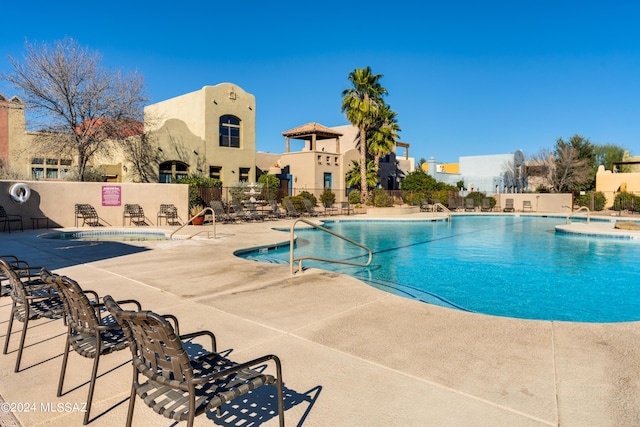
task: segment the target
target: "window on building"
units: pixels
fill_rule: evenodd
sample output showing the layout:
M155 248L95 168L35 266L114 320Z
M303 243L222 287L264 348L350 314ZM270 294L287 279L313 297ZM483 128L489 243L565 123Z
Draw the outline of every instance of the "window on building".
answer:
M220 166L210 166L209 171L209 176L210 178L214 178L220 180L221 180L221 173L222 167Z
M49 165L58 165L58 159L54 159L48 158L46 160L46 164Z
M32 164L44 164L44 158L32 158Z
M72 164L72 160L70 159L61 159L60 161L60 165L63 166L70 166Z
M46 178L49 179L57 179L58 177L58 169L56 168L47 168L46 173Z
M327 189L331 189L332 185L332 174L330 173L325 172L324 175L324 188Z
M219 145L223 147L240 148L240 121L237 117L229 115L225 115L220 117L220 136Z
M165 162L160 165L159 178L159 183L170 183L174 181L188 176L188 165L182 162L176 161L168 161L170 162Z
M38 179L43 179L44 177L44 168L32 168L32 178L37 180Z
M249 178L250 168L239 168L239 181L242 182L248 182L249 180Z

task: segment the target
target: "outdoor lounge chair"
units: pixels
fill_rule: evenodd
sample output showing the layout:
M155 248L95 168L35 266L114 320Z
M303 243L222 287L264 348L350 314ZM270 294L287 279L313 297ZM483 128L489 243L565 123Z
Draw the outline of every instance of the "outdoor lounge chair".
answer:
M298 212L290 199L285 198L284 201L285 206L288 218L289 217L296 218L301 216L301 213Z
M338 208L333 206L333 203L329 201L326 201L324 204L324 214L330 216L337 212L338 210Z
M474 199L470 198L466 198L465 201L465 211L467 212L471 212L475 211L475 204Z
M262 213L257 210L253 202L245 202L245 204L247 212L248 217L253 220L260 221L264 221L266 215Z
M126 219L129 218L129 225L133 224L137 226L145 226L149 225L147 222L143 209L139 204L125 204L123 214L123 225L126 225Z
M67 277L54 274L43 268L41 274L42 280L53 287L62 297L68 328L57 392L57 396L61 397L70 350L71 347L80 355L94 360L83 423L87 424L89 420L93 394L94 393L100 357L107 354L127 348L129 344L119 324L109 316L102 317L101 308L105 306L99 302L99 297L95 292L81 289L78 283ZM120 302L134 304L140 311L141 305L134 299ZM89 301L88 294L92 297L93 301Z
M312 217L317 217L320 215L315 209L313 204L309 199L303 198L303 203L307 212L308 215Z
M15 319L23 323L14 372L19 372L21 359L24 347L27 329L30 321L43 318L54 319L63 319L64 308L61 300L54 290L39 279L39 268L29 267L25 264L14 263L12 268L11 260L0 259L0 271L9 283L12 306L5 339L3 354L7 354L9 344L12 332L13 323Z
M528 211L533 211L532 205L531 201L525 200L523 202L523 212Z
M224 206L220 200L213 200L209 203L214 212L216 222L220 222L224 223L233 222L234 220L225 210Z
M157 413L175 421L187 421L187 427L193 426L195 417L215 408L218 416L222 415L221 405L262 386L274 384L277 391L277 404L280 427L284 426L284 401L280 359L274 355L268 355L245 362L236 363L217 353L215 335L208 330L183 335L179 335L165 319L154 312L146 311L135 312L124 310L108 295L103 298L107 308L120 324L131 343L130 349L132 353L133 377L126 426L131 426L136 398L136 394L151 408ZM205 337L211 340L211 352L198 348L198 357L191 357L182 340L192 339L198 337ZM275 364L276 376L263 373L265 366L269 361ZM190 342L191 347L200 345ZM255 371L254 367L262 368ZM252 411L251 406L246 409Z
M481 211L484 212L488 212L492 211L491 202L492 201L488 198L483 198L482 203Z
M92 227L99 226L103 226L97 213L95 209L92 205L88 204L75 204L75 226L78 226L78 219L82 219L82 223L81 226L87 225Z
M239 201L232 201L230 204L231 209L233 213L233 215L236 220L247 221L251 220L251 219L248 213L242 206Z
M160 226L163 218L164 218L167 225L181 225L179 218L177 209L174 204L161 204L160 209L157 214L157 225Z
M24 231L22 219L22 215L12 214L7 214L3 206L0 206L0 220L3 224L3 231L7 231L11 232L11 222L19 222L21 231Z
M279 206L275 199L271 199L268 201L271 207L271 212L270 217L274 218L275 219L281 219L286 218L287 214L285 212L281 211Z
M514 200L512 198L508 198L505 202L505 206L503 210L505 212L515 212L514 204Z
M354 209L351 207L349 202L348 201L345 201L341 202L341 214L344 215L346 211L346 215L349 215L354 212Z
M454 197L450 197L448 200L448 209L451 211L457 211L458 209L458 202L456 198Z

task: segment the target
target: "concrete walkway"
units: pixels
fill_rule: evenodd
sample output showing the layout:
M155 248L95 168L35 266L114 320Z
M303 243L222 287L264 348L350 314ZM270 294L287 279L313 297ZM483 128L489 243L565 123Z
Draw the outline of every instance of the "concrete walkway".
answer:
M288 227L289 221L217 226L217 239L125 243L109 242L79 242L38 239L35 231L0 233L0 253L14 255L77 280L83 288L120 298L137 298L146 309L178 316L182 333L205 329L216 332L219 350L229 350L231 360L242 361L272 352L281 358L286 389L285 412L287 426L577 426L640 426L640 331L638 323L601 324L531 321L487 316L446 309L391 295L339 274L311 269L291 277L287 266L257 263L234 257L234 250L286 241L289 234L272 230L273 226ZM0 356L0 396L14 407L16 420L23 426L81 426L83 414L76 412L86 400L91 361L72 353L63 396L55 397L66 329L60 321L35 321L29 329L20 373L13 372L21 323L15 324L9 354ZM130 354L127 350L102 358L91 416L91 426L125 425L131 377ZM197 419L196 425L248 426L275 426L278 420L273 411L273 388L266 388L228 405L221 419L210 413ZM137 398L133 426L166 426L174 424L151 411ZM4 338L10 307L10 298L0 298L0 335ZM11 426L11 419L0 411L0 426ZM187 227L183 234L203 228Z

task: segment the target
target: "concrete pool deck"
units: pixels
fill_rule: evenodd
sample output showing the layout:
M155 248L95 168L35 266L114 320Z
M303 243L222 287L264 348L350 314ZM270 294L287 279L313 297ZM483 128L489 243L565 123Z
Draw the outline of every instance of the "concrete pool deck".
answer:
M182 333L205 329L216 332L219 350L231 350L230 358L238 362L272 352L281 358L285 385L285 418L288 426L627 426L640 425L640 379L639 322L598 324L520 320L469 313L434 306L388 294L341 274L312 269L290 277L288 265L260 264L233 256L235 250L287 241L289 233L271 230L274 226L287 228L291 220L249 224L217 225L217 239L137 242L74 242L36 238L43 230L0 234L1 253L11 254L75 279L84 288L117 298L137 298L145 308L178 316ZM86 400L91 361L72 353L62 398L55 396L66 330L61 321L34 321L29 329L20 373L13 372L21 323L15 324L8 354L0 356L0 395L7 403L33 405L15 415L20 426L81 426L83 413L56 411L57 404L78 405ZM130 353L126 350L102 358L89 426L125 425L131 379ZM209 414L196 418L196 425L277 425L277 417L268 412L272 391L267 388L247 396L246 402L227 404L222 419ZM133 425L173 425L137 400ZM0 336L4 337L10 309L10 298L0 298ZM0 425L9 427L10 419L0 412ZM609 223L590 223L591 229L610 227ZM413 219L436 219L428 214L415 214ZM202 227L186 227L185 234ZM425 268L425 280L434 273Z

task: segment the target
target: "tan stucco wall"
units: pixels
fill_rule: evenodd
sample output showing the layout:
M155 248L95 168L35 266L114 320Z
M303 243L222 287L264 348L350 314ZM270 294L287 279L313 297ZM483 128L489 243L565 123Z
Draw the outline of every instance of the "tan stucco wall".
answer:
M503 210L506 204L506 199L510 198L514 200L514 207L516 212L521 212L523 209L523 201L530 201L534 212L558 212L567 213L571 211L568 207L572 206L573 199L571 194L527 193L504 193L495 195L497 202L496 209Z
M161 204L171 203L177 206L179 215L184 221L188 220L188 186L184 184L144 184L122 183L83 182L33 181L19 181L28 185L31 190L31 197L25 204L17 204L10 198L10 188L16 181L4 181L0 182L0 205L4 207L8 214L15 214L22 215L25 229L32 228L31 217L49 217L51 226L68 227L73 227L75 222L75 204L84 203L93 205L101 219L113 226L122 226L123 221L122 217L124 204L133 203L141 205L147 218L151 224L156 225L156 216ZM120 206L102 206L102 192L104 186L114 186L120 188L121 200Z
M145 107L145 120L151 124L146 130L155 131L153 136L161 150L158 161L180 161L189 165L189 173L195 175L209 176L209 166L221 166L221 180L226 187L239 183L239 168L250 168L249 181L255 182L256 131L255 122L256 98L233 83L223 83L213 86L205 86L201 90L183 95ZM233 115L240 119L241 148L219 147L219 118L224 115Z
M640 172L628 173L613 173L609 170L605 170L601 164L596 175L596 191L604 193L606 200L605 207L611 207L613 206L616 194L621 191L625 191L631 193L640 193Z

